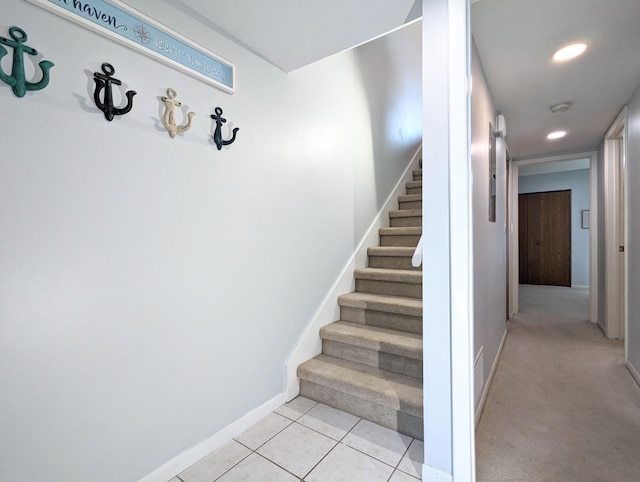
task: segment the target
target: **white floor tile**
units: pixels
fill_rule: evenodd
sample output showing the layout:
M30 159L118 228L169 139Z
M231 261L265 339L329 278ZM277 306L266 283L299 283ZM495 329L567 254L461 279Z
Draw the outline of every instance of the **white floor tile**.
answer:
M338 441L342 439L356 424L360 419L352 415L323 404L318 404L310 410L298 420L299 423L324 434Z
M216 482L283 482L299 482L299 479L257 454L253 453L219 479Z
M390 477L389 482L417 482L421 479L416 478L396 469L391 478Z
M408 474L421 479L422 473L422 467L424 459L424 443L418 440L414 440L409 448L406 455L402 459L398 467L398 469Z
M317 402L311 400L301 396L299 396L275 410L275 412L292 420L297 420L317 404Z
M386 463L395 467L405 454L413 439L410 437L368 421L362 419L347 435L343 441L344 444L361 451Z
M335 446L337 442L306 427L293 423L259 449L259 453L280 466L302 478Z
M394 469L391 467L377 460L340 443L331 451L305 479L306 482L379 482L386 482Z
M253 450L255 450L293 422L289 419L275 413L272 413L235 438L239 442Z
M211 482L230 469L251 453L251 451L236 441L232 440L204 458L180 474L180 477L183 482Z

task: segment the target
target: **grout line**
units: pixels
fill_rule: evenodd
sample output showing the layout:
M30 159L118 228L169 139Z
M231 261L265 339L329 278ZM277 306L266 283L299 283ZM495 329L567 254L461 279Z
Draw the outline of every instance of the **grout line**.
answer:
M340 443L341 442L336 442L334 446L307 472L303 478L303 481L308 476L309 476L312 471L328 456ZM332 439L330 439L334 441L336 440Z
M257 452L255 452L256 454L269 462L275 465L279 468L290 474L299 480L303 480L301 478L292 472L283 467L276 462Z
M244 457L226 471L223 473L212 482L214 482L220 479L221 478L236 467L245 460L253 453L255 453L254 451L234 439L235 442L239 443L252 451Z

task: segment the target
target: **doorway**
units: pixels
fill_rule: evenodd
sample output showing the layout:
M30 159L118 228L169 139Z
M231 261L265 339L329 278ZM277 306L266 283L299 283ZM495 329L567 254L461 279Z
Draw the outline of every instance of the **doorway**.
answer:
M519 233L519 284L553 285L558 286L571 286L571 190L519 194L518 199L519 213L518 217Z

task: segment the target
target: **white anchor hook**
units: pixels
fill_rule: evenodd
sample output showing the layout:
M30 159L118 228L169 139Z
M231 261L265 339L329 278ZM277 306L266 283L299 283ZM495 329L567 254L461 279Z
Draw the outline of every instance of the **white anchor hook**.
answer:
M175 109L176 107L180 108L183 104L176 99L177 94L174 88L167 88L167 96L162 96L161 99L165 106L165 110L163 118L163 124L169 133L171 138L175 138L176 134L179 133L185 132L191 128L192 124L192 119L195 114L194 112L187 112L187 122L182 126L178 126L175 119Z

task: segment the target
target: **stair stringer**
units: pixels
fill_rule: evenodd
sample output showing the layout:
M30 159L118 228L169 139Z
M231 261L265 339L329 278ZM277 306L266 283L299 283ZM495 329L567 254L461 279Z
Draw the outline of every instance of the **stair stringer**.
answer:
M349 259L335 282L307 325L285 364L285 394L287 402L299 395L300 385L297 373L298 366L308 360L322 353L322 341L318 334L321 328L339 319L340 311L337 297L355 290L354 269L366 267L368 258L367 251L368 247L379 245L379 228L389 227L389 211L397 209L397 200L399 196L405 193L405 183L413 179L412 171L419 168L419 162L422 156L422 145L420 145L410 162L360 242Z

